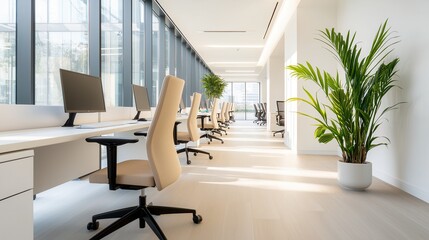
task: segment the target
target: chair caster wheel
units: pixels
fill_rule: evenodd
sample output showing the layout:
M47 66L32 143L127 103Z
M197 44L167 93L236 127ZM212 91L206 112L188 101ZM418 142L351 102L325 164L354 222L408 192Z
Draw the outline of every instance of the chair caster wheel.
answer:
M197 153L194 153L194 156L197 156Z
M212 158L213 160L213 156L209 156L210 161Z
M99 227L99 222L97 221L95 222L89 222L87 225L87 230L97 230Z
M189 166L191 163L191 161L188 160L187 163Z
M228 135L226 132L225 135Z
M210 141L208 141L208 144L210 144Z
M224 141L220 142L223 144L224 144Z
M203 220L201 215L194 215L193 218L193 222L196 224L198 224L202 222L202 220Z

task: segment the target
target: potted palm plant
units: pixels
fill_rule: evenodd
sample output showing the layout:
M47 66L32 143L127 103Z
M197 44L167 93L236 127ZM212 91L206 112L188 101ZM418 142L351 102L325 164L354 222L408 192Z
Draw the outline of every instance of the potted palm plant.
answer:
M367 160L368 151L378 146L386 145L390 142L388 138L376 135L377 130L383 122L382 116L387 112L397 107L399 103L386 107L381 107L383 98L395 85L394 77L399 59L389 57L393 50L393 46L398 42L396 36L392 36L386 20L379 28L372 43L371 48L367 55L363 57L363 51L355 42L356 33L351 34L349 30L345 36L334 29L320 31L320 40L337 59L344 71L344 76L341 80L338 73L332 75L313 66L309 63L287 66L292 75L300 79L310 80L319 86L326 99L326 103L320 102L316 93L312 94L304 88L307 98L292 98L288 101L301 101L309 105L318 113L314 116L307 113L299 113L316 121L315 138L321 143L327 143L334 140L338 143L342 153L342 158L338 163L338 176L339 184L344 187L357 190L366 189L372 182L372 165Z
M220 98L222 95L224 90L227 85L227 83L221 78L217 75L211 73L203 76L202 80L201 78L203 89L204 87L205 94L208 100L212 101L215 98Z

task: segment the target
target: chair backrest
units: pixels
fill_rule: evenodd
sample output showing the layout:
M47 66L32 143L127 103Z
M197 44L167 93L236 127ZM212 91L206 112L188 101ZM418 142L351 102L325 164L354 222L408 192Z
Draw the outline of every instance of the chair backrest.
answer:
M192 99L192 101L190 111L188 115L187 124L188 132L192 141L197 141L200 137L200 135L197 122L197 117L198 111L200 104L201 98L201 94L199 93L194 93Z
M277 106L277 110L278 116L281 118L279 119L284 119L285 115L284 113L285 101L276 101Z
M227 104L228 103L224 102L222 104L221 110L219 116L220 116L219 118L220 122L225 122L225 114L227 110Z
M225 120L228 121L230 120L230 114L232 103L228 102L227 104L225 116Z
M258 109L256 104L257 103L253 104L255 112L255 117L257 117L259 112L258 113Z
M146 145L149 163L152 170L156 186L159 191L175 182L180 176L181 172L181 167L174 143L173 135L174 125L176 120L177 106L179 106L185 81L176 77L168 75L164 79L158 103L148 133Z
M218 107L218 100L219 99L215 98L213 99L213 103L211 115L211 121L213 125L213 126L215 129L219 128L217 117Z

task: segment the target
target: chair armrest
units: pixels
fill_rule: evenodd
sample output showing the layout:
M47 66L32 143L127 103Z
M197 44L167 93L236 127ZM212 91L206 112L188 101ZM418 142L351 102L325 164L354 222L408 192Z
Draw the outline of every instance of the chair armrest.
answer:
M130 143L135 143L139 141L138 139L120 138L116 137L104 136L99 136L97 137L92 137L86 138L87 143L88 142L93 142L106 146L107 154L107 168L109 187L110 190L116 190L118 187L116 183L117 169L117 146L118 146Z
M209 115L197 115L197 119L201 119L201 129L204 129L204 122L205 118L210 117Z
M175 145L179 145L179 143L177 137L177 126L182 123L179 121L175 121L175 123L173 131L173 137L174 143Z
M134 135L137 136L142 136L147 137L147 132L145 131L137 131L139 132L135 132Z

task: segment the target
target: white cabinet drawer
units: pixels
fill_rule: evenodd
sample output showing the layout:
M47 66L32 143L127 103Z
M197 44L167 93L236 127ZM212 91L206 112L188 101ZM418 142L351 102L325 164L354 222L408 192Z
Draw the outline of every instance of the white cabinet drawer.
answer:
M33 240L33 192L34 191L30 190L25 192L6 199L0 201L0 238L7 240Z
M0 162L0 200L33 188L33 157L27 157L20 159Z

